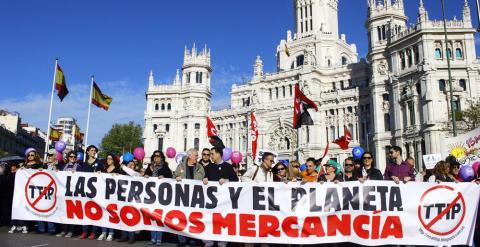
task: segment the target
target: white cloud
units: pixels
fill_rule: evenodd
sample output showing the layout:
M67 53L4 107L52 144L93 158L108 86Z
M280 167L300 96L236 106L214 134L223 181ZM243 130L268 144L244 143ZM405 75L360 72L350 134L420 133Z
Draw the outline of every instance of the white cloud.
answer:
M102 92L113 98L109 111L105 111L92 105L88 143L98 145L103 137L114 123L126 123L130 121L143 125L144 123L144 112L146 107L145 94L144 89L132 89L128 80L118 80L120 81L98 82ZM47 129L48 116L48 112L50 101L50 94L35 93L21 98L8 98L0 100L0 107L20 113L23 122L27 122L38 127L44 131ZM63 102L59 101L58 97L54 94L54 102L52 114L52 123L58 118L56 117L67 116L75 118L82 131L86 131L86 125L90 90L90 86L85 84L73 84L68 86L70 92L65 98Z

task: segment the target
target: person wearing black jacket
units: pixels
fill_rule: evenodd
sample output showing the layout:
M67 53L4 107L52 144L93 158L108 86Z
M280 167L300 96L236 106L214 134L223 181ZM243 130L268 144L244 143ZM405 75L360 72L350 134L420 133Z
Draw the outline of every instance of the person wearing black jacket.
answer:
M355 175L355 170L354 166L355 166L353 157L349 157L344 160L344 170L343 179L345 182L352 181L358 181L358 179Z
M93 145L89 145L86 150L86 156L87 156L84 163L82 167L82 171L85 172L101 172L104 168L103 160L97 158L98 149L97 147ZM82 233L79 238L80 239L84 239L88 237L88 239L92 240L96 238L97 230L98 232L98 228L97 226L93 226L83 225L82 228ZM91 232L89 234L89 228L91 228Z
M227 181L235 182L240 180L239 179L234 170L232 166L226 162L224 162L222 158L223 154L223 150L217 147L213 147L211 150L212 159L213 163L208 165L205 167L206 177L209 181L217 181L222 184Z
M360 168L356 171L356 176L360 182L362 182L366 180L383 180L383 176L380 170L376 169L374 166L373 158L373 154L369 152L365 152L362 156L361 164Z
M169 178L173 178L173 174L169 167L167 162L165 160L165 156L163 152L159 150L153 152L151 158L151 162L145 171L145 177L150 177ZM150 231L151 236L150 245L161 245L162 240L163 232L159 231Z

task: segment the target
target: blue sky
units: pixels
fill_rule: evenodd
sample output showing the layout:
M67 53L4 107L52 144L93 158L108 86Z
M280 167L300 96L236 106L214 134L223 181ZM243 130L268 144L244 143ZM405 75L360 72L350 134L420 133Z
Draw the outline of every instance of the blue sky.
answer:
M93 108L91 119L89 142L97 144L113 123L123 123L131 121L142 124L145 107L145 94L149 70L153 70L157 82L170 83L175 75L176 69L181 67L185 45L191 47L194 42L199 46L206 44L211 48L213 71L212 80L213 106L222 106L228 104L231 84L241 82L242 77L250 77L256 55L262 56L266 71L275 71L275 50L279 40L285 38L287 30L293 30L293 5L291 0L243 0L239 1L217 0L195 0L173 1L146 0L138 1L117 0L47 1L20 0L0 2L0 83L3 94L0 100L0 107L19 112L24 121L46 130L54 61L58 57L65 73L70 92L61 105L56 97L52 116L73 116L78 120L81 128L85 130L90 77L95 74L97 82L105 93L111 95L114 99L109 112ZM365 0L341 0L339 18L340 32L346 34L348 42L357 44L360 57L365 57L367 51L366 34L364 26L367 5ZM451 18L456 15L460 20L463 0L446 0L447 15ZM431 19L441 18L439 0L424 0ZM415 22L419 0L405 0L406 10L410 23ZM470 0L472 16L477 27L474 0Z

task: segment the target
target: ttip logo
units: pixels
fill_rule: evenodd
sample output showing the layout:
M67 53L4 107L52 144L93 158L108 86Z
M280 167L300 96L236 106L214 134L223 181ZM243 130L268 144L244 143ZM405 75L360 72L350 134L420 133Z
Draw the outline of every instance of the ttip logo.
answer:
M466 205L462 193L455 191L455 189L449 186L443 185L438 185L427 190L422 196L420 200L420 204L418 206L418 217L424 229L435 236L441 237L453 234L454 235L461 225L464 219L466 211Z

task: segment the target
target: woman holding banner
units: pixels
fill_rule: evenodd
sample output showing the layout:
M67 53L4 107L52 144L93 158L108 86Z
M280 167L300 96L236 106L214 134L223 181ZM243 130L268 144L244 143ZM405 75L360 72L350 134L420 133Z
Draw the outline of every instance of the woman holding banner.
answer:
M120 166L117 162L115 155L110 153L111 154L107 154L106 159L106 164L103 170L102 171L103 173L116 174L123 174L123 172ZM102 227L102 232L98 238L97 240L101 240L112 241L114 237L114 230L115 229Z
M383 176L380 170L376 169L374 165L374 161L373 154L369 152L365 152L362 156L361 160L361 164L360 168L356 171L356 176L361 183L362 181L362 183L366 180L383 180Z

